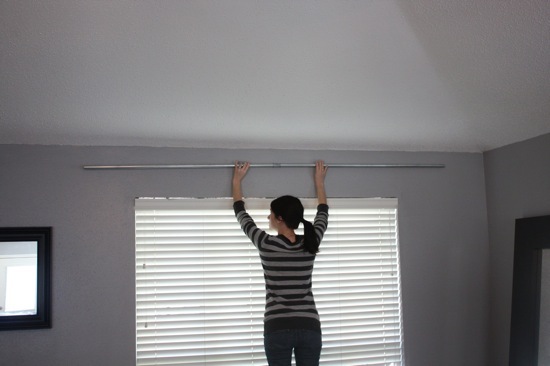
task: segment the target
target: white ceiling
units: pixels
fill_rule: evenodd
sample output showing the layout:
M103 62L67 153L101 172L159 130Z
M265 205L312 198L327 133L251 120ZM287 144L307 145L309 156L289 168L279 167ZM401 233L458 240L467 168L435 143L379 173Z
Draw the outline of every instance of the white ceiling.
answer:
M550 132L550 0L365 0L361 1L291 0L185 0L3 0L0 5L0 144L124 145L247 148L286 148L481 152Z

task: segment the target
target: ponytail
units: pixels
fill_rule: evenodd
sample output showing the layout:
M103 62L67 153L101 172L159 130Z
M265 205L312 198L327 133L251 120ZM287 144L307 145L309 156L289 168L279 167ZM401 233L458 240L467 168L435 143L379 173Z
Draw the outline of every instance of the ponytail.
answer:
M304 246L306 251L312 254L315 254L319 252L319 242L317 236L316 236L314 227L312 223L304 219L301 220L304 227Z
M316 254L319 250L319 241L317 238L313 224L303 218L304 209L299 199L295 197L286 195L288 196L282 196L271 202L271 210L277 217L281 217L289 228L293 229L297 229L300 223L302 223L304 227L304 250L312 254Z

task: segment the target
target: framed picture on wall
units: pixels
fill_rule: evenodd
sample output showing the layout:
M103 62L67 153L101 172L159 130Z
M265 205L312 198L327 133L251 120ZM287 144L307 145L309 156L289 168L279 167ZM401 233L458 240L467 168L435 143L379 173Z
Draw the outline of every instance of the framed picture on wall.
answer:
M13 330L47 328L51 328L51 261L52 227L10 227L8 228L0 228L0 330Z

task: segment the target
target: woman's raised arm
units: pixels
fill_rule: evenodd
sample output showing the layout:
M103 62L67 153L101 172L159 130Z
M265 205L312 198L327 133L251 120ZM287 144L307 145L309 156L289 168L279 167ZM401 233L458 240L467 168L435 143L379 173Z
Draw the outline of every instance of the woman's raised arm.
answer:
M242 188L242 181L247 173L250 166L250 162L240 162L236 161L233 174L232 185L232 194L234 202L239 201L243 199Z
M314 181L317 197L319 204L327 204L327 200L324 182L328 168L322 160L316 162Z

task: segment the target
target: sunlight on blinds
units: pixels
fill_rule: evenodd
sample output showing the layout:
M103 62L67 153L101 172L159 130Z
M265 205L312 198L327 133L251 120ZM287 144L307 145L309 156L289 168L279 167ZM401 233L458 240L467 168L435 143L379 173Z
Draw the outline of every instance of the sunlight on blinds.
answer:
M231 199L137 199L135 205L136 235L136 329L137 365L266 365L263 347L263 316L265 300L265 286L258 252L243 233L234 216ZM329 199L329 225L317 256L313 277L313 292L321 320L323 335L322 365L402 365L402 342L396 199ZM247 210L260 228L268 228L269 199L246 199ZM312 220L315 213L316 200L303 199L306 219Z

